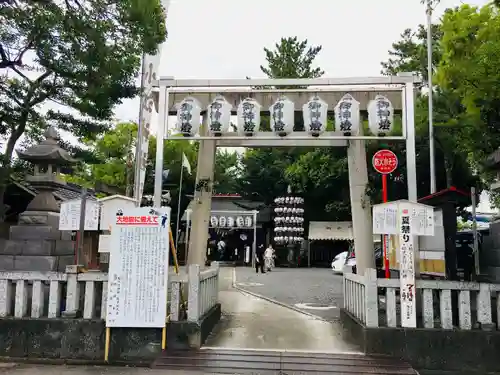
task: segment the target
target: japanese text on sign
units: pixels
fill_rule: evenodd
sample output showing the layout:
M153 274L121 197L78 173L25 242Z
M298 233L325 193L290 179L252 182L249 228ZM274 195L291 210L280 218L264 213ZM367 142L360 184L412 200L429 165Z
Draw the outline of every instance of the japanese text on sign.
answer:
M401 313L401 321L402 327L416 327L415 280L415 258L414 238L411 232L411 205L401 205L400 210L400 278Z
M116 211L116 224L111 233L111 246L113 250L110 254L107 313L106 322L108 327L141 327L160 328L164 326L166 317L168 274L170 215L170 208L153 209L145 207Z

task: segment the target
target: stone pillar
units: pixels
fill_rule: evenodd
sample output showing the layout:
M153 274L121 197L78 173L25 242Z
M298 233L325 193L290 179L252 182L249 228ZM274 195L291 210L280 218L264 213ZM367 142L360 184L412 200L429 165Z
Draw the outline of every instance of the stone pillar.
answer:
M207 179L210 181L210 192L202 191L195 191L194 198L194 202L192 214L192 223L187 263L188 265L197 264L204 267L205 263L211 209L212 189L211 191L214 174L214 167L216 147L216 141L212 140L204 140L200 142L198 155L197 168L196 185L200 180ZM204 129L202 134L207 134Z
M373 241L373 235L371 205L369 197L366 193L368 184L368 176L365 141L357 140L350 140L348 148L348 162L350 191L353 232L357 269L358 274L363 275L367 268L375 268L375 261ZM360 128L360 135L362 135L362 125Z

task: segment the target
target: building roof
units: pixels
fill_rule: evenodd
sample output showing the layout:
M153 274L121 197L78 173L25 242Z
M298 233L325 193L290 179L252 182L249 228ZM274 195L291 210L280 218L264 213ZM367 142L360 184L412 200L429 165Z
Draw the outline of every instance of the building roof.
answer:
M81 197L82 187L78 185L71 183L67 183L66 185L62 185L53 193L55 198L60 202L63 201L67 201L77 199ZM27 182L25 181L12 180L12 183L27 192L34 196L39 193L36 189ZM92 189L88 189L88 199L92 200L96 200L95 191Z
M327 222L319 221L311 221L309 225L309 229L308 240L328 240L332 241L337 240L353 240L353 226L352 222L348 221ZM373 235L374 242L380 242L380 235Z
M243 199L240 195L232 195L215 195L212 197L211 208L211 212L215 215L222 215L223 211L225 215L231 215L232 212L235 217L238 212L245 212L258 211L257 218L257 222L269 222L271 219L271 208L263 203ZM195 204L196 204L194 200L192 200L182 215L181 221L187 221L187 211L190 210L192 211Z

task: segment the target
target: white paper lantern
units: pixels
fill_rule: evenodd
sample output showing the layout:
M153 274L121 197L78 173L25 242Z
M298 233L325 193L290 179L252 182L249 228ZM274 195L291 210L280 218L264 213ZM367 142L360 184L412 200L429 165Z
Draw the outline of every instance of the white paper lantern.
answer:
M239 105L237 111L237 126L238 132L247 136L251 136L255 133L259 131L260 127L260 116L261 106L255 99L251 98L245 98Z
M236 223L237 227L243 227L244 225L244 218L242 216L238 216L236 219Z
M198 134L201 122L201 108L200 104L196 98L190 97L185 97L181 102L178 107L177 112L177 123L176 125L177 131L181 133L186 136L194 136Z
M304 104L302 109L303 115L304 126L306 131L313 136L318 136L326 130L327 120L327 116L328 104L321 99L317 96L313 96L308 102Z
M245 217L245 226L248 227L252 227L253 223L253 221L251 217L250 216L246 216L248 217Z
M226 217L222 216L220 217L219 218L219 227L226 227L227 221Z
M229 129L232 105L227 102L223 96L218 96L207 106L207 119L208 129L209 133L213 135L218 136L224 133L227 133Z
M369 128L372 134L379 136L387 135L391 133L393 129L394 119L394 109L391 103L387 97L381 95L377 95L374 100L371 101L368 106L368 110Z
M233 227L235 226L235 220L234 218L230 216L230 217L227 218L227 226L232 228Z
M218 225L218 218L215 216L211 216L210 221L210 226L213 227L217 227Z
M360 110L359 103L349 94L345 94L338 103L335 108L335 121L336 131L341 132L344 136L354 135L358 133L360 122Z
M280 136L285 136L293 131L294 123L294 112L295 110L294 103L285 97L281 97L269 108L270 118L271 130Z

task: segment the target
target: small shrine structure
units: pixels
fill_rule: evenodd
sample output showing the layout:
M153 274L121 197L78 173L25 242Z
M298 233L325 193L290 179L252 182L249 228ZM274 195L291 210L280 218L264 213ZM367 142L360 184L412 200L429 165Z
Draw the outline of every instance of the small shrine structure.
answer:
M61 167L73 165L76 161L69 153L60 147L58 143L60 138L56 130L52 126L44 133L45 139L39 144L31 147L24 151L17 151L19 158L34 164L34 175L27 177L27 181L35 188L38 193L28 205L25 211L19 215L18 224L11 227L9 233L9 238L0 243L0 270L51 271L64 271L66 266L74 263L74 243L69 232L61 232L58 228L60 207L53 193L66 183L60 178Z

